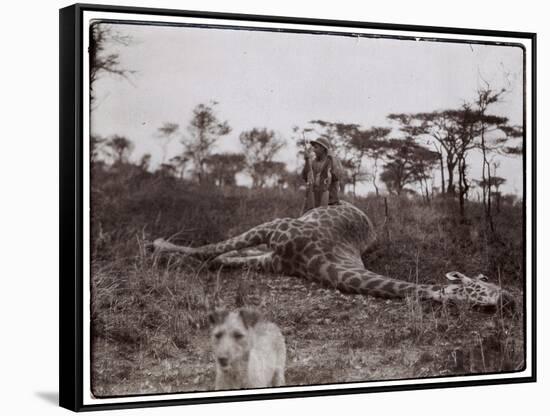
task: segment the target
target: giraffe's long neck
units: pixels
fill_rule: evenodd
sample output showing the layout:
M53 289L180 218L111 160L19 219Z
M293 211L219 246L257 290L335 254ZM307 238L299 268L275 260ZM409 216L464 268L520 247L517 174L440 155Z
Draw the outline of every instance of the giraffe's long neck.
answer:
M377 274L368 270L364 270L357 273L361 276L359 283L353 276L343 277L339 282L340 290L346 291L347 290L362 294L386 298L402 298L416 294L421 299L429 299L440 300L441 286L420 284L394 279Z
M429 299L442 301L442 286L435 285L419 284L398 280L380 275L360 267L348 268L341 270L336 266L326 268L321 272L322 278L327 283L334 286L343 293L353 293L378 297L389 298L404 298L411 295L417 295L421 299Z

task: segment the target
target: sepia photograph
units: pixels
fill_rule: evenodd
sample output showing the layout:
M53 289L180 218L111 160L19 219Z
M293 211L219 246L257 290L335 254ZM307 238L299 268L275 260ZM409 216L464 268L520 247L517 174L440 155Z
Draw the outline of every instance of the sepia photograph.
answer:
M531 148L527 50L519 39L339 25L183 18L149 19L96 14L85 21L84 110L84 395L92 401L206 393L226 397L243 394L362 388L476 380L513 380L531 372L529 315L531 276L527 273L528 153Z

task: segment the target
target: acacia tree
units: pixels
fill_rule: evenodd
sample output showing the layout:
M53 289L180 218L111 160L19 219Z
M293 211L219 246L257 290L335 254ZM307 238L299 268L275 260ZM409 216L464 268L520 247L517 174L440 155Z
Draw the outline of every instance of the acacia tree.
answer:
M494 186L495 190L492 194L496 200L496 209L497 213L500 213L500 203L501 197L500 186L502 186L505 182L506 184L506 179L495 175L494 173L491 177L491 182L489 185L490 188Z
M492 180L490 153L500 153L506 155L512 155L521 154L522 151L521 146L509 146L509 141L516 138L523 137L523 128L516 126L509 126L509 122L508 118L493 115L488 113L489 107L501 101L506 92L505 88L498 91L493 90L486 81L485 86L477 91L476 99L474 104L477 112L479 137L479 149L481 150L483 158L482 175L482 185L483 201L486 217L492 231L494 231L494 226L492 216L492 187L495 183Z
M414 152L414 161L411 167L411 169L414 180L419 186L422 192L423 197L428 204L430 201L430 191L433 186L431 182L432 176L432 172L440 159L439 153L424 147L417 147Z
M366 130L361 130L355 127L348 129L349 137L349 141L350 149L348 153L349 158L346 163L351 184L353 195L356 196L356 187L358 183L363 182L368 179L368 174L363 164L363 159L367 152L369 147L369 143L370 139L369 134Z
M389 146L387 137L391 131L391 128L374 127L364 130L358 129L351 139L352 151L351 164L353 192L355 195L355 188L357 183L366 179L370 176L377 195L379 195L379 189L376 182L378 174L378 160L382 158ZM369 176L364 169L362 163L365 157L367 157L373 160L373 172Z
M223 189L228 186L236 186L236 174L242 171L245 166L245 158L243 154L229 153L222 153L220 154L213 154L207 159L206 164L209 171L209 176L213 181L215 185Z
M148 171L149 167L150 167L151 155L150 153L147 153L143 154L139 161L139 165L138 163L139 168L143 171Z
M438 155L440 167L441 187L441 192L450 195L454 195L456 191L456 186L454 177L459 158L456 151L459 147L458 143L460 139L458 135L456 120L451 112L447 111L433 111L435 112L410 114L389 114L388 119L398 122L400 130L407 135L417 139L424 138L428 139ZM445 183L445 166L447 174L447 183Z
M438 155L434 152L416 143L412 137L407 137L404 139L390 139L388 143L388 151L386 157L388 161L384 166L380 178L387 188L390 193L401 195L408 185L418 182L422 185L430 176L431 171L438 160Z
M483 166L481 183L486 184L491 183L490 160L489 154L493 152L499 152L503 154L517 152L518 148L507 146L508 140L522 135L521 129L508 126L508 118L489 114L486 109L492 104L498 102L504 91L494 92L488 89L478 91L478 98L476 102L464 104L461 108L454 110L446 110L438 113L438 117L444 117L445 121L446 140L441 142L445 144L449 154L456 156L456 164L458 175L458 193L460 214L463 219L465 212L465 203L470 187L470 180L468 176L468 156L473 149L481 149ZM483 201L488 222L492 230L494 230L491 215L491 187L483 186ZM449 174L453 172L449 169Z
M469 151L475 148L475 140L476 132L474 131L475 125L475 115L470 106L466 104L459 110L446 111L455 123L457 131L457 141L453 143L457 157L458 181L458 192L460 216L464 219L465 213L465 203L470 187L470 182L467 176L468 169L467 158Z
M190 136L181 140L184 147L184 152L183 157L187 157L192 164L194 173L199 183L202 183L206 178L206 172L205 163L212 153L214 145L219 138L230 133L231 129L227 121L220 121L214 110L218 102L211 102L210 105L200 104L194 108L192 118L187 129Z
M189 158L183 155L177 155L169 159L169 163L173 166L175 170L178 174L178 178L181 180L184 176L185 169L189 160Z
M254 167L255 172L257 172L259 178L261 178L261 181L258 186L261 187L265 186L267 184L271 183L271 185L279 185L285 180L287 171L286 170L286 165L284 162L272 161L259 161Z
M288 171L285 165L278 179L277 184L279 188L283 188L287 187L294 190L294 191L298 191L303 183L303 178L300 172L294 171Z
M459 211L462 219L465 215L465 204L470 188L470 180L468 177L468 161L467 157L472 150L478 147L478 143L476 140L479 136L480 130L478 113L472 108L471 104L464 104L459 110L446 110L445 112L451 121L456 140L452 141L453 151L457 157L458 185Z
M504 137L495 139L496 144L498 145L498 149L500 153L506 156L519 156L523 155L523 144L521 141L514 143L509 143L510 140L516 139L523 138L523 128L520 126L500 125L499 129L504 135Z
M157 133L157 137L160 142L160 146L162 151L162 163L165 163L166 159L167 152L167 148L169 144L172 140L179 129L179 125L175 123L165 122L162 126L158 128Z
M239 137L240 142L243 147L246 160L246 164L247 170L251 177L253 187L262 187L264 186L274 164L273 159L276 155L285 145L284 141L276 136L274 131L270 130L257 128L251 130L242 132Z
M500 186L506 183L506 179L498 176L494 173L492 173L490 179L485 179L477 181L476 182L481 189L484 190L491 189L490 193L491 197L495 199L497 204L496 210L500 213L500 201L501 197ZM492 190L494 187L494 191Z
M90 162L93 166L98 160L98 158L107 139L97 135L91 135L90 140Z
M167 163L161 163L158 168L157 172L161 177L166 178L171 180L175 180L174 179L176 175L176 171L175 167L171 164Z
M134 144L130 140L123 136L118 135L114 135L106 141L105 146L109 155L113 158L113 164L120 164L127 163L129 155L130 155L134 148Z

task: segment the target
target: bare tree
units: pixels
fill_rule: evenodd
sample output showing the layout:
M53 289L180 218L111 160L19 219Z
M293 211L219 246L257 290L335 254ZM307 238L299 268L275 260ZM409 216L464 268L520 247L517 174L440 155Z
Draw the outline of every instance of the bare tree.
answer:
M89 47L90 67L89 79L90 85L90 95L92 102L95 98L93 87L95 83L100 76L104 74L112 75L126 79L128 79L129 75L135 73L135 71L127 69L121 66L119 52L111 51L112 47L116 45L123 46L127 46L131 44L132 38L127 35L123 35L115 30L112 24L104 23L93 23L90 27L90 43Z

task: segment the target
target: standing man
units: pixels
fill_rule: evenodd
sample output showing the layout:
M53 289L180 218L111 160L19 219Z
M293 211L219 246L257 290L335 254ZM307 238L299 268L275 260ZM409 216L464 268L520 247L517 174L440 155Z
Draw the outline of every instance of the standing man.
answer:
M302 176L306 183L306 195L303 213L320 206L325 206L339 204L339 195L340 179L342 176L342 167L339 161L333 153L329 140L325 137L320 137L309 142L314 154L314 160L312 160L312 156L308 150L304 153L305 162Z

